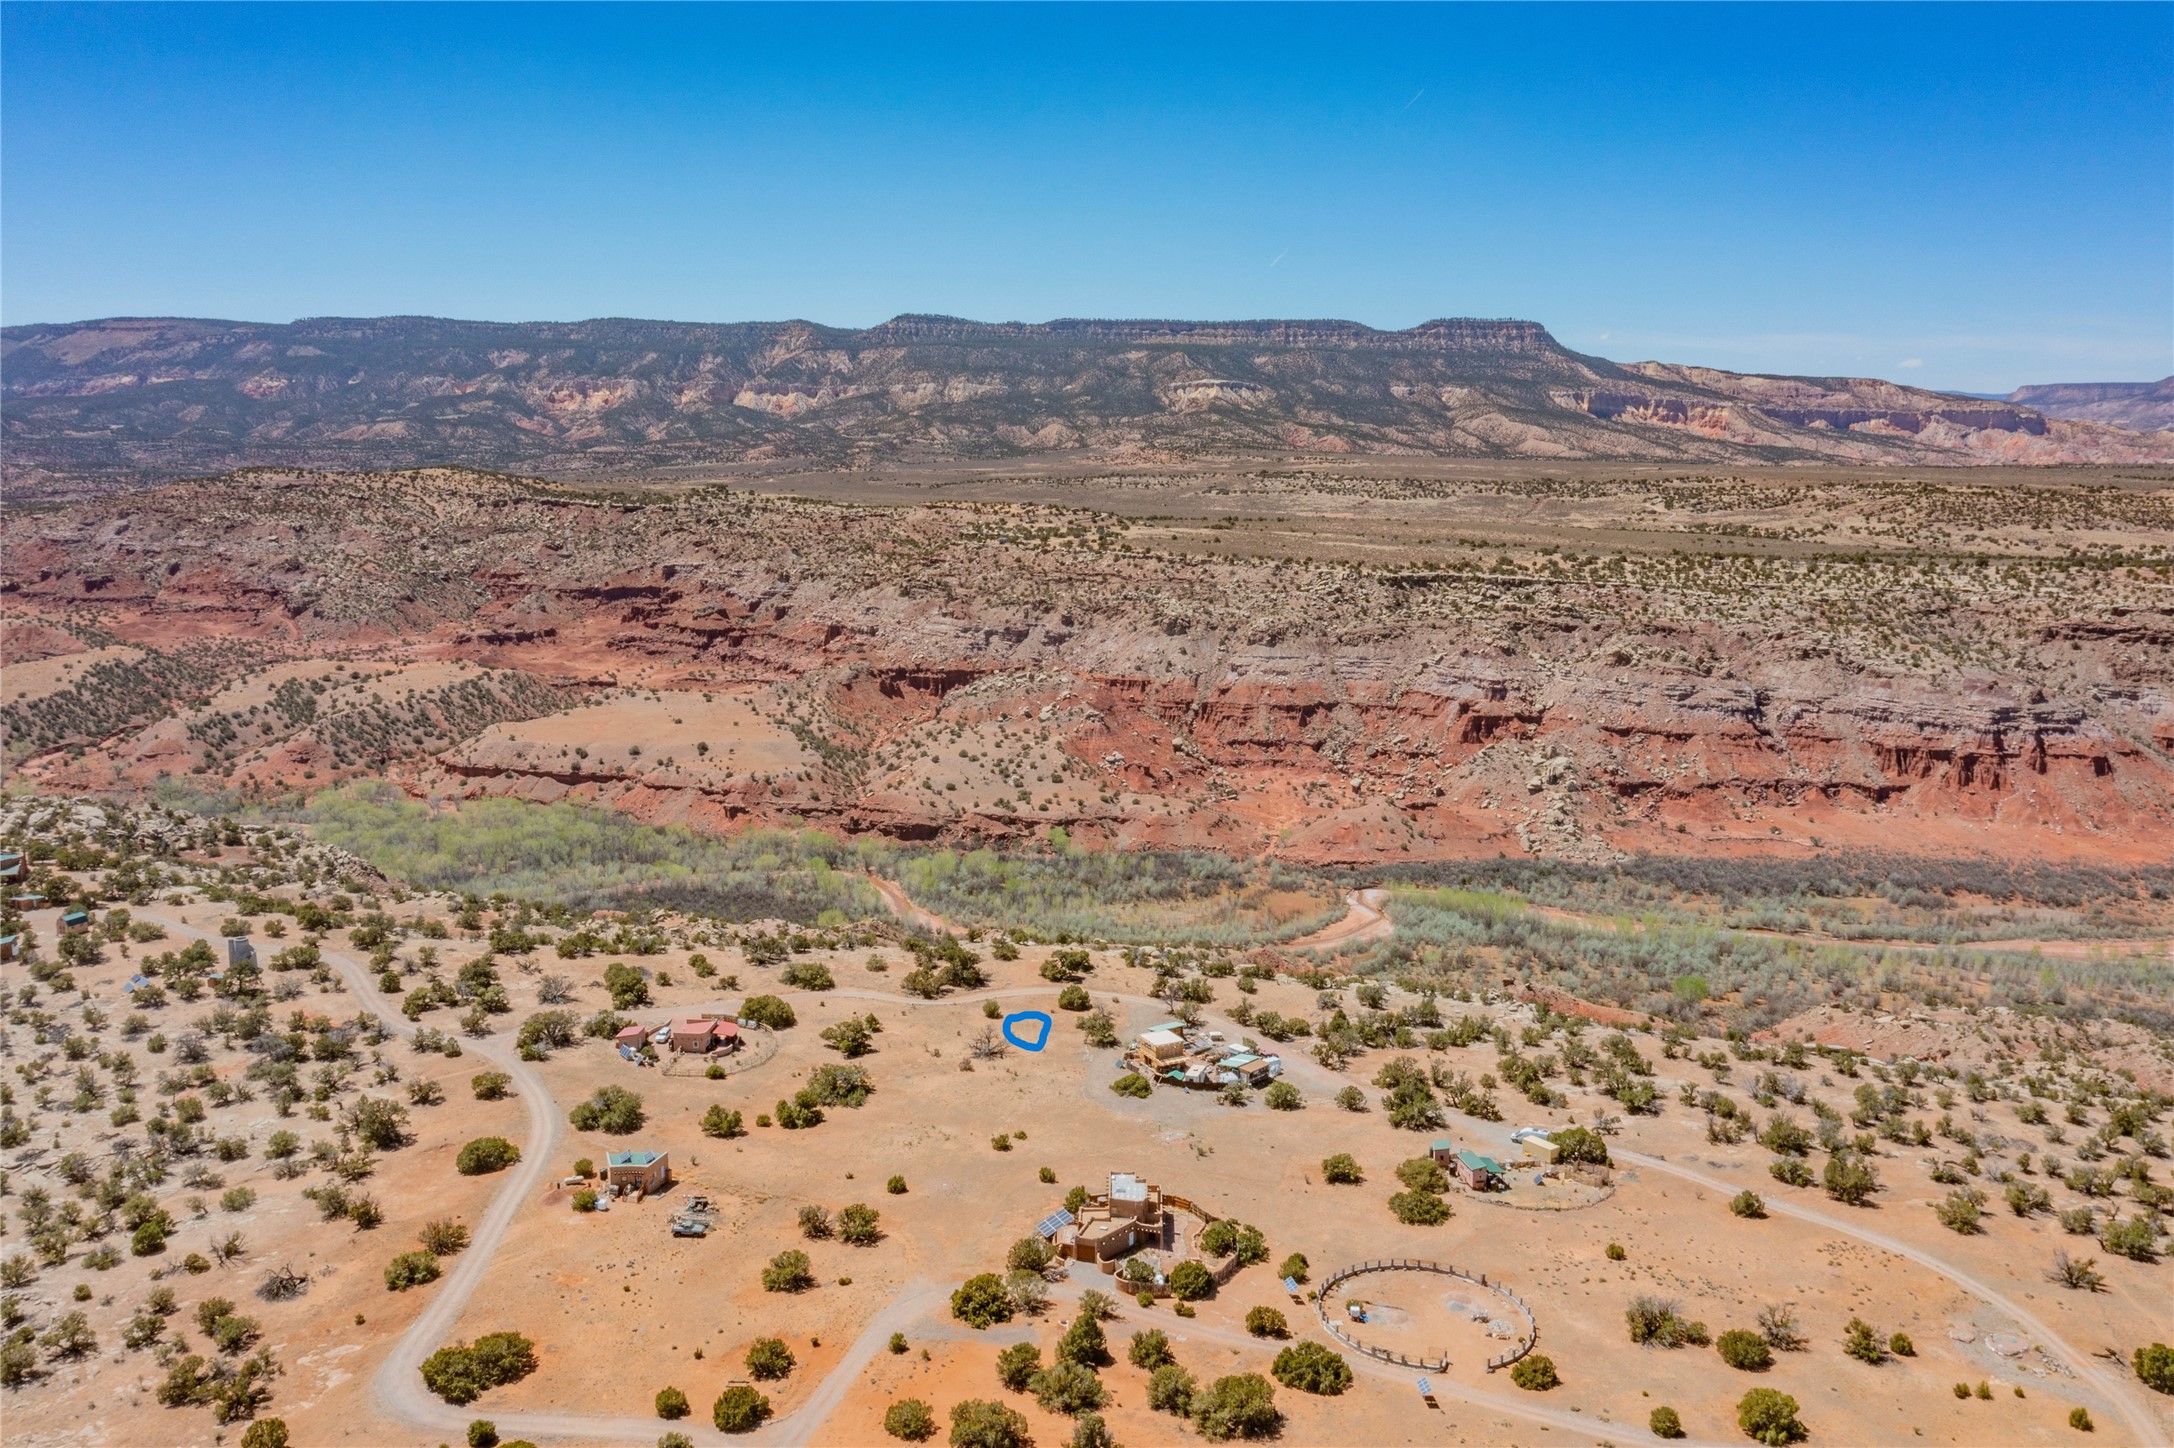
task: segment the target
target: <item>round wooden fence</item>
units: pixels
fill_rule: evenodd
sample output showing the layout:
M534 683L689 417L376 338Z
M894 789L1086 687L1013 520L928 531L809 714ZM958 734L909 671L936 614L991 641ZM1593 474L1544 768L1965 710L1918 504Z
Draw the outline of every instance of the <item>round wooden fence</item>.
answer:
M1355 1340L1331 1318L1326 1303L1335 1288L1351 1278L1382 1271L1423 1271L1453 1277L1480 1287L1510 1303L1524 1323L1524 1331L1510 1351L1487 1360L1486 1370L1490 1373L1511 1365L1530 1353L1537 1344L1537 1323L1528 1305L1508 1286L1490 1281L1484 1273L1474 1274L1447 1264L1417 1259L1388 1259L1353 1264L1337 1270L1320 1285L1314 1303L1323 1328L1345 1346L1378 1360L1413 1369L1427 1371L1445 1371L1451 1362L1446 1352L1437 1359L1416 1359Z

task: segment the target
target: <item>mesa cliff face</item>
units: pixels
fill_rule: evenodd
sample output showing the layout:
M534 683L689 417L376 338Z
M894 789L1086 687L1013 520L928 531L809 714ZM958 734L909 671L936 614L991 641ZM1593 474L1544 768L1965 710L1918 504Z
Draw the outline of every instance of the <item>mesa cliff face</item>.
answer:
M1547 572L1411 580L1362 569L1191 558L1082 543L1053 552L1040 511L1014 505L870 510L712 492L655 504L612 501L477 476L297 477L249 474L6 519L0 602L30 652L123 650L97 667L138 672L117 701L81 682L3 704L9 749L25 776L50 787L96 789L198 774L275 791L388 772L419 791L586 799L705 828L800 820L918 839L1007 838L1062 825L1090 842L1207 847L1326 863L1521 853L1600 859L1619 852L1867 846L1945 854L1989 851L2110 859L2163 855L2174 811L2174 614L2127 600L2127 584L1974 594L1952 596L1923 635L1979 641L1993 627L2017 650L2015 665L1914 667L1815 636L1806 623L1825 578L1729 594L1675 572L1597 581Z
M2174 461L2174 438L2049 417L2024 405L1976 401L1864 379L1767 378L1648 362L1627 367L1570 351L1531 321L1446 319L1391 333L1341 321L1190 322L1065 320L1043 324L992 324L910 315L862 331L789 323L701 325L607 319L567 324L492 324L425 318L311 319L286 326L179 319L123 319L6 329L0 340L7 479L58 493L256 465L396 468L440 464L574 472L791 458L842 464L925 458L995 458L1078 451L1165 458L1276 452L1643 460L2071 463Z

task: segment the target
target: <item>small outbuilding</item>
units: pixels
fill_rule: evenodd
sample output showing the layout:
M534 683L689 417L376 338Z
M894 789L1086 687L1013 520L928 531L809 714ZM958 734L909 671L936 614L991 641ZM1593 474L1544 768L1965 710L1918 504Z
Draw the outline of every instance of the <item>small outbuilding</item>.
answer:
M1469 1150L1456 1152L1456 1173L1471 1189L1479 1191L1493 1190L1502 1184L1505 1170L1497 1160Z
M18 959L21 953L22 937L18 932L0 936L0 961L12 961Z
M90 929L90 918L87 911L80 909L64 912L59 919L59 931L64 934L84 933Z
M0 882L18 880L24 877L26 869L24 855L18 851L0 852Z
M229 968L255 964L256 956L253 944L249 939L242 937L228 937L226 942L227 946L227 964Z
M614 1045L625 1051L637 1051L646 1043L649 1029L638 1024L631 1024L618 1029L613 1038Z
M1450 1138L1434 1138L1430 1144L1428 1154L1429 1158L1452 1172L1456 1170L1456 1154Z
M662 1152L631 1151L608 1153L604 1181L607 1186L618 1190L635 1189L647 1193L659 1190L671 1181L668 1154Z

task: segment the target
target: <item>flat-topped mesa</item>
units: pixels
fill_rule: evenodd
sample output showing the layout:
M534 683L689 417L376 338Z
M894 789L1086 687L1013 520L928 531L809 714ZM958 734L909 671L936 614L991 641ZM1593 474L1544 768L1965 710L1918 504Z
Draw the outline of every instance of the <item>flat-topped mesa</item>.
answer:
M1362 350L1387 352L1502 353L1567 357L1571 355L1539 323L1512 319L1440 318L1404 330L1381 330L1353 322L1333 319L1307 320L1193 321L1154 319L1059 319L1044 323L986 323L945 316L904 314L856 335L870 343L977 343L1042 339L1126 343Z

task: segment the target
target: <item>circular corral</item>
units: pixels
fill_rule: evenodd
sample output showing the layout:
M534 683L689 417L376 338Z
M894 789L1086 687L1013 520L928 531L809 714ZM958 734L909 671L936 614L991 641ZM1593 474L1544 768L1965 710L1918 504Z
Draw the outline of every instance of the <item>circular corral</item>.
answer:
M1482 1358L1489 1373L1513 1363L1534 1349L1538 1330L1529 1306L1512 1290L1480 1273L1422 1259L1388 1259L1355 1264L1337 1270L1323 1281L1314 1304L1324 1329L1345 1346L1379 1360L1421 1370L1441 1371L1459 1356ZM1365 1312L1365 1320L1353 1315L1354 1305Z

